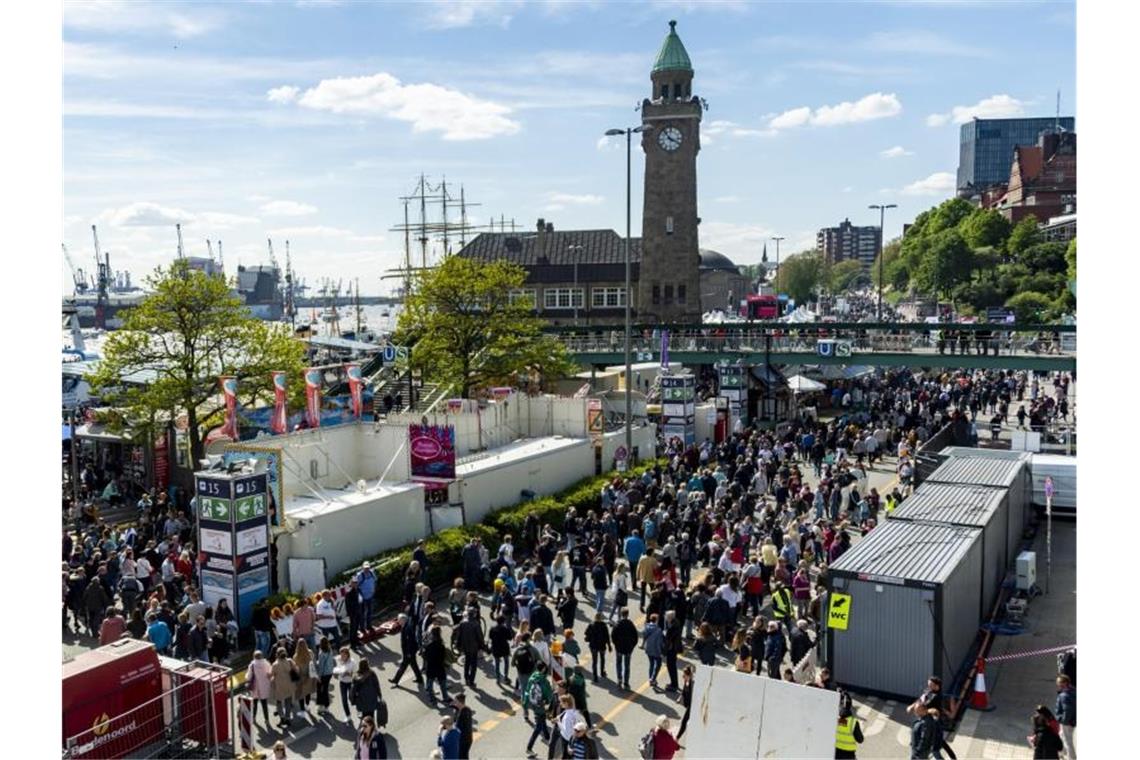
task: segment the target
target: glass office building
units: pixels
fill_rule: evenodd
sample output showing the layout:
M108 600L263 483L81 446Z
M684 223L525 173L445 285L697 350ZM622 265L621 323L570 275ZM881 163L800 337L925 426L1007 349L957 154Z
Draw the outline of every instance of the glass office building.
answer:
M1075 131L1075 121L1073 117L1044 117L1038 118L976 119L961 126L960 137L960 157L957 175L957 187L960 194L968 194L968 189L983 189L989 186L1008 181L1012 162L1014 147L1018 145L1036 145L1040 133L1054 130L1057 126L1066 131Z

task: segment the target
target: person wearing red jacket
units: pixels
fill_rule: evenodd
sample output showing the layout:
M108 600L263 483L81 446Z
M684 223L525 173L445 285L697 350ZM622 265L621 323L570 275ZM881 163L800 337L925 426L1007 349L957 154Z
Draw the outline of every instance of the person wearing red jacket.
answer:
M656 720L656 727L653 733L653 751L652 756L654 760L672 760L678 749L683 749L670 730L670 719L665 716L659 716Z

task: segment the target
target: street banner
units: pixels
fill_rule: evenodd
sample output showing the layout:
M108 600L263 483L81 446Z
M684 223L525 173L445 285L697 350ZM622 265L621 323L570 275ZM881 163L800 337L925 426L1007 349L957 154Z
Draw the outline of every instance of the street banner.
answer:
M592 439L596 441L601 439L605 432L603 411L601 399L589 399L587 409L587 430Z
M235 376L221 376L219 379L225 402L225 417L221 432L234 441L238 441L239 437L236 406L237 380Z
M360 419L362 414L363 405L362 392L364 384L360 365L350 364L345 367L350 392L352 412L355 418Z
M286 384L286 373L282 371L274 371L272 375L272 382L275 396L274 407L271 422L271 429L274 434L282 434L287 432Z
M319 428L321 420L321 393L322 371L313 367L305 370L306 400L306 425L310 428Z
M411 424L409 428L409 446L411 457L411 474L413 479L422 478L454 479L456 471L455 432L454 425L425 425Z
M661 331L661 368L668 371L669 365L669 332L666 328Z

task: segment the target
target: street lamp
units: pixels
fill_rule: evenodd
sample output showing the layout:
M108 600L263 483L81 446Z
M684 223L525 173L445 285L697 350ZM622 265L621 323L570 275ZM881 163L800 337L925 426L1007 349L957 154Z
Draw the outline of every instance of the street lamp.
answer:
M880 210L880 229L879 262L878 305L877 310L877 322L882 322L883 271L883 258L884 236L883 230L884 222L885 210L890 209L897 208L897 204L888 204L884 205L872 204L867 208Z
M780 241L786 238L782 236L774 236L769 238L776 242L776 261L775 274L773 278L773 283L775 286L778 273L780 260L779 247ZM776 288L778 297L778 285Z
M625 428L626 465L632 457L632 406L631 331L631 247L631 134L649 131L653 128L647 124L636 127L629 127L622 129L610 129L605 132L605 136L619 136L624 134L627 138L627 171L626 194L626 211L627 231L625 243L625 299L624 342L626 389Z

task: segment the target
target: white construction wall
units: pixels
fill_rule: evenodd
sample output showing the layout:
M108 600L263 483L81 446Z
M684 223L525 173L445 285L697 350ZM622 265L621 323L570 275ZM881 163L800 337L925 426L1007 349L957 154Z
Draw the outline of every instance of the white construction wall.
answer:
M528 490L539 496L555 493L592 474L594 470L594 452L590 441L582 439L550 439L544 442L531 442L525 445L525 451L492 454L486 459L460 465L458 469L458 495L464 504L467 524L478 523L492 510L521 502L521 491Z
M327 577L331 577L363 559L385 550L402 546L426 535L423 486L419 484L405 483L400 485L386 486L372 493L359 494L354 490L337 492L333 503L323 504L313 499L311 506L295 502L289 504L287 515L295 531L278 537L278 578L281 589L288 586L288 558L325 558Z
M774 758L834 758L835 728L838 716L839 698L835 692L704 665L696 665L690 718L684 739L686 757L747 759Z

